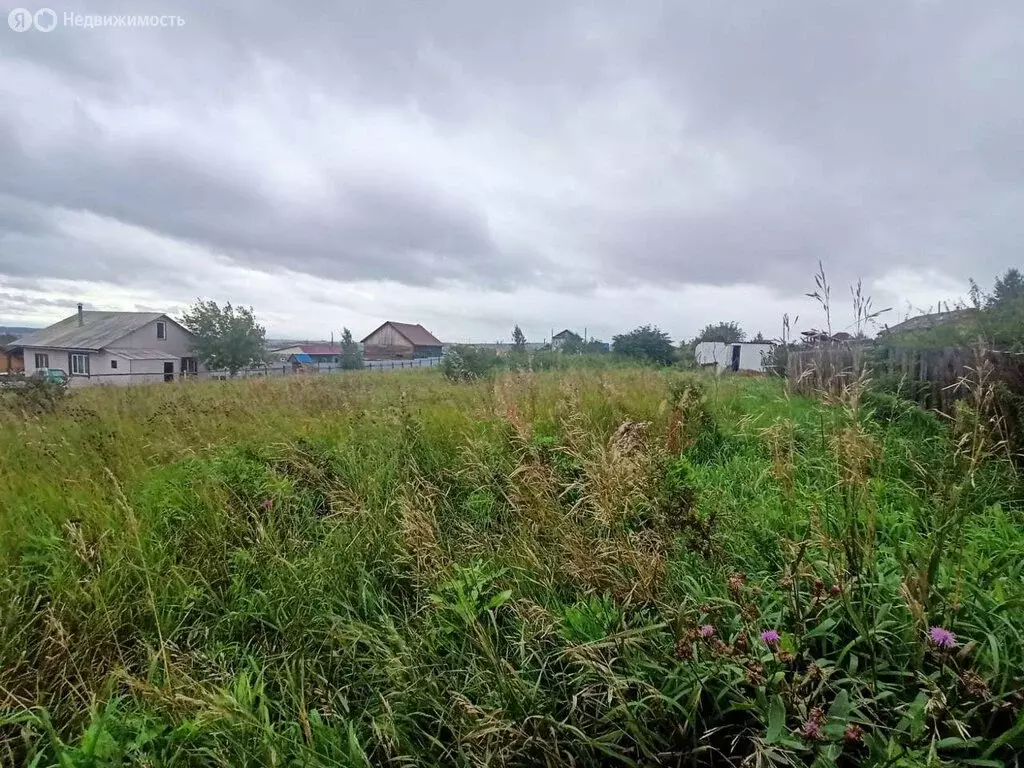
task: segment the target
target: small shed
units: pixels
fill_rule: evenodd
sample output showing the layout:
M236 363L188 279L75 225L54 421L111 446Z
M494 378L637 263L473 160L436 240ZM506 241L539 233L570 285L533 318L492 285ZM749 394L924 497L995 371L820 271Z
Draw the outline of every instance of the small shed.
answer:
M773 343L751 342L723 343L719 342L698 342L694 351L697 363L703 367L715 366L717 374L726 371L749 371L762 372L767 369L767 361L774 347Z

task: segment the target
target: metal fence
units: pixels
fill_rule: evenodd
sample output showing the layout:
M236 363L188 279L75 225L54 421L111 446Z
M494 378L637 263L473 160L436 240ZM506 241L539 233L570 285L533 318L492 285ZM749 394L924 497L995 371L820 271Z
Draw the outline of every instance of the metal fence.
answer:
M359 373L334 364L308 365L297 368L287 363L252 368L239 371L232 377L228 371L201 371L197 373L167 372L116 372L86 375L73 375L68 378L68 387L75 388L103 385L124 386L185 380L227 380L232 378L275 378L324 374ZM435 367L440 364L440 357L406 360L383 360L365 361L363 370L384 372L412 370ZM23 374L0 375L0 388L17 388L28 382Z
M359 372L349 369L345 369L336 364L315 364L295 367L287 363L264 366L237 372L235 378L258 377L278 377L285 376ZM442 357L403 360L365 360L363 370L368 371L397 371L418 369L439 366ZM230 378L228 371L203 371L198 374L197 378L214 378L219 379Z

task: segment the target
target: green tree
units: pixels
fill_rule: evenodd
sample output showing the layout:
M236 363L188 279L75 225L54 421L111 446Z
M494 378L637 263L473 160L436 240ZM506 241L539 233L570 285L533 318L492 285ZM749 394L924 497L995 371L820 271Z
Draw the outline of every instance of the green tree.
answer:
M520 352L525 351L527 341L525 336L518 324L514 328L512 335L513 349Z
M351 331L346 326L342 332L340 364L342 369L347 370L357 370L364 368L363 353L358 343L354 341Z
M232 377L240 370L266 362L265 328L257 323L252 308L234 307L228 301L222 309L216 302L198 300L183 316L181 323L197 336L192 349L201 362L210 370L227 370Z
M758 343L764 343L767 341L764 337L762 333L759 331L752 340L753 342Z
M643 325L626 334L613 336L612 350L615 354L634 359L666 365L672 364L676 352L668 334L662 331L657 326Z
M1024 297L1024 277L1017 268L1011 268L1001 277L996 279L992 293L987 299L987 305L992 308L1004 305Z
M676 353L676 361L678 366L685 369L692 369L697 368L697 362L695 352L696 341L684 341L679 343Z
M975 323L967 325L964 329L965 343L976 343L979 337L992 347L1008 352L1021 353L1024 349L1024 297L1011 298L1012 294L1004 291L1004 298L981 312Z
M969 297L971 305L976 309L980 309L982 304L982 293L980 287L974 279L970 277L969 282Z
M607 354L609 350L606 343L597 339L592 338L583 344L582 351L584 354L593 355L600 355Z
M563 343L561 347L561 353L569 355L578 355L583 353L585 347L583 339L577 336L569 336Z
M700 342L702 341L715 342L730 344L744 341L746 336L739 324L733 321L729 321L706 325L698 335L696 341Z

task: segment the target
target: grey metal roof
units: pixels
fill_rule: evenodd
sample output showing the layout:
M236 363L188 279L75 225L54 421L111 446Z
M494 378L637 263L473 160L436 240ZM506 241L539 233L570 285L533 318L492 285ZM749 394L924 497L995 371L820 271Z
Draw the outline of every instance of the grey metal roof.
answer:
M175 360L177 355L171 354L164 350L133 348L126 348L106 347L105 351L125 359L134 360Z
M82 326L79 325L79 318L77 313L50 326L27 335L10 344L8 348L23 347L35 347L65 349L100 350L152 321L165 317L163 313L83 311L82 316Z

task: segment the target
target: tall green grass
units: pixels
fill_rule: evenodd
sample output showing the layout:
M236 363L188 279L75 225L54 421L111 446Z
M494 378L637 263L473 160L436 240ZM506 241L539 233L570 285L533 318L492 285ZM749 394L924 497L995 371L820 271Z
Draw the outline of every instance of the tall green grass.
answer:
M40 766L605 765L1010 765L1024 748L1024 537L1021 486L1011 466L990 448L979 417L946 423L896 401L849 399L828 405L786 396L776 381L629 369L507 374L486 382L450 385L434 372L202 384L77 393L56 412L33 419L5 415L0 436L0 762ZM945 650L928 637L934 625L956 633L956 646Z

